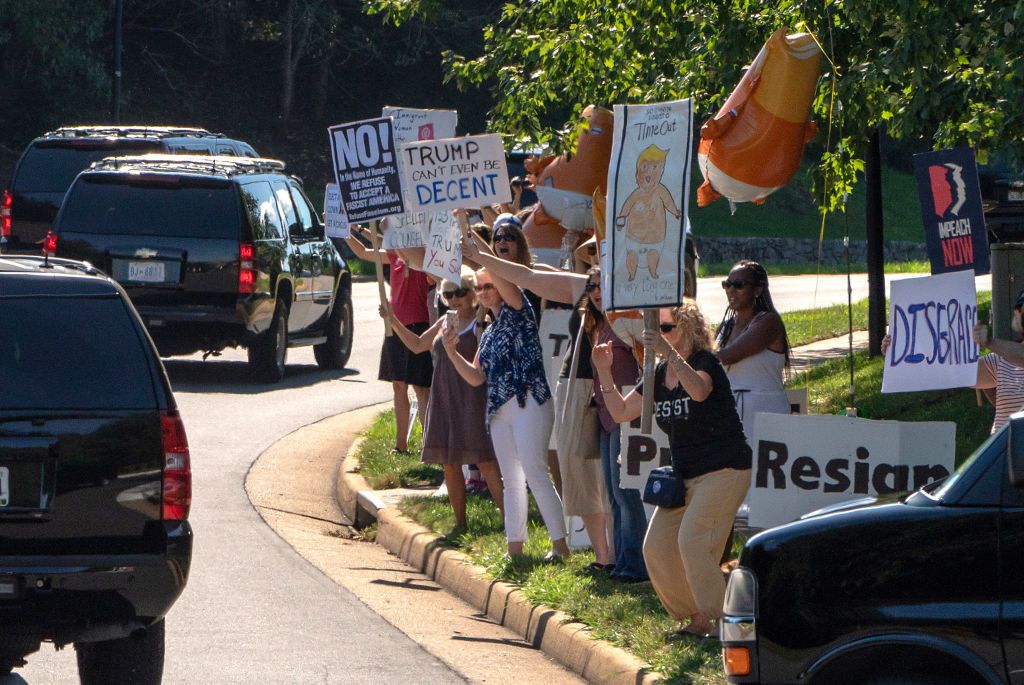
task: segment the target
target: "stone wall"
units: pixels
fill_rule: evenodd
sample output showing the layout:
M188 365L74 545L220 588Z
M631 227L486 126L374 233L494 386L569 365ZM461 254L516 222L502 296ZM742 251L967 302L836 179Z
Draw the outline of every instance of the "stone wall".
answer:
M817 263L819 243L815 240L768 237L711 237L694 235L702 263L722 263L731 264L741 259L752 259L766 265L785 263ZM886 241L884 248L885 262L895 262L928 259L925 244L906 241ZM846 258L842 240L826 240L821 243L823 265L846 265ZM854 264L865 264L867 257L867 241L854 240L850 246L850 261Z

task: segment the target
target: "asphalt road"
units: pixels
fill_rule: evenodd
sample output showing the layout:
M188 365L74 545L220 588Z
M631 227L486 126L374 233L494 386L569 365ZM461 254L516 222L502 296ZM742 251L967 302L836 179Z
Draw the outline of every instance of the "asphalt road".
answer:
M256 385L250 381L244 351L231 350L203 362L199 355L165 361L182 412L191 445L194 490L191 520L196 532L193 566L187 589L168 617L165 683L367 683L386 682L461 683L463 679L369 609L350 592L331 581L271 531L250 504L243 486L250 465L265 449L297 429L324 418L390 399L390 387L375 380L383 327L377 313L377 289L375 283L361 283L354 286L355 342L349 370L325 373L316 367L310 347L290 351L287 377L277 386ZM846 302L846 276L772 277L771 286L776 305L782 311ZM46 644L13 676L0 680L0 685L70 683L78 680L73 648L58 652ZM714 322L726 306L719 278L700 280L698 300ZM854 300L867 296L866 276L854 276ZM979 288L988 288L987 277L980 278Z

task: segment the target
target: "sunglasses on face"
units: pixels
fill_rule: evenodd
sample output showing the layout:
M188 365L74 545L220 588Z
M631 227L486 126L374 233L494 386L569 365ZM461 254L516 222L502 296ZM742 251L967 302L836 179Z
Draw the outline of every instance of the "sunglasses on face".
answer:
M588 293L601 289L601 284L598 282L588 282L584 289Z
M508 233L503 233L494 236L492 240L493 243L507 242L512 243L516 242L516 238L512 235Z
M479 293L486 291L493 290L495 286L491 283L482 283L484 284L474 286L474 291Z
M456 289L442 292L443 296L447 299L450 299L459 297L463 297L467 295L469 291L469 289L465 287L461 287Z
M749 282L741 280L731 280L727 279L723 280L721 284L723 289L733 288L737 290L742 290L750 284Z
M671 323L660 323L659 326L661 333L667 333L673 331L677 326L677 324Z

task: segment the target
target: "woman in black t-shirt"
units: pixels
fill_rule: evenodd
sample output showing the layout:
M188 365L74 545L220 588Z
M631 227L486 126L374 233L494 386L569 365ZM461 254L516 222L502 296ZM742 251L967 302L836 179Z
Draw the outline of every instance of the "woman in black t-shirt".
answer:
M718 564L737 510L749 486L751 459L726 373L712 351L713 345L707 324L696 303L690 300L675 309L661 309L661 333L645 333L644 344L662 357L655 374L655 419L669 437L674 472L684 479L687 489L685 506L673 509L657 508L649 524L644 543L644 557L654 589L671 617L688 624L681 630L682 634L706 637L713 633L715 620L721 616L726 584ZM593 349L592 366L598 374L605 403L613 418L622 424L641 415L643 384L623 398L616 388L611 373L611 348L600 344Z

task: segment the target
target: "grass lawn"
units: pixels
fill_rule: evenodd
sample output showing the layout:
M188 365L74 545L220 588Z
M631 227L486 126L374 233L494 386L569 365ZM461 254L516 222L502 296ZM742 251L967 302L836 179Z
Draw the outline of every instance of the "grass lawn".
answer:
M844 266L833 266L808 262L795 262L791 263L764 265L769 276L783 275L828 274L846 274L848 269ZM931 270L930 263L918 260L914 261L885 263L885 273L916 273L929 274ZM730 263L706 263L701 262L698 267L698 277L715 277L728 275L732 267ZM863 263L852 263L850 269L850 273L867 273L867 265Z
M408 453L399 453L392 451L395 444L395 422L393 408L378 415L369 429L364 433L365 439L359 452L360 472L373 489L387 489L401 487L416 487L430 485L439 485L443 480L443 470L439 465L424 464L420 461L419 454L422 442L420 421L416 421L410 441Z

